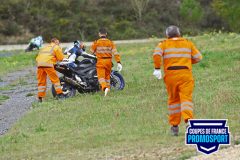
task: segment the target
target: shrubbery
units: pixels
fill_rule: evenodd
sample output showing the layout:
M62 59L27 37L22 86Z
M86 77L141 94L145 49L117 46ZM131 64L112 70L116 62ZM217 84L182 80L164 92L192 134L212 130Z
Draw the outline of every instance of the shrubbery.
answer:
M230 0L173 0L169 1L161 0L101 0L43 0L39 1L35 0L5 0L1 2L0 11L0 43L24 43L28 42L30 37L41 35L47 40L54 36L58 37L63 41L72 41L76 39L81 39L86 41L93 40L97 37L97 31L99 27L104 26L109 30L109 35L111 39L125 39L146 38L154 36L163 36L165 27L172 24L179 25L185 34L193 35L203 31L212 31L216 30L235 31L240 32L237 21L240 17L239 11L240 1L234 0L234 4L230 3Z

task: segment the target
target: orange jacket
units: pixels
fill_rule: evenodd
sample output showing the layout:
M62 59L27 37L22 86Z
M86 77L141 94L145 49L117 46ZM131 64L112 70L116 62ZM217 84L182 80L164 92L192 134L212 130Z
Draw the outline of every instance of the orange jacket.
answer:
M62 61L64 57L64 55L63 55L61 47L53 43L52 43L47 46L42 48L39 52L36 58L38 68L39 67L41 66L46 67L53 67L56 62L58 61Z
M104 37L101 37L101 38L95 41L92 45L90 51L94 54L96 55L97 59L112 58L112 56L113 54L117 63L120 63L120 56L118 52L114 43L110 40Z
M185 66L189 68L191 71L192 67L192 64L197 63L202 60L202 56L198 49L196 48L192 42L188 40L181 37L177 37L173 38L167 39L158 44L154 51L153 57L155 69L160 69L163 57L164 71L166 71L168 67L173 66Z

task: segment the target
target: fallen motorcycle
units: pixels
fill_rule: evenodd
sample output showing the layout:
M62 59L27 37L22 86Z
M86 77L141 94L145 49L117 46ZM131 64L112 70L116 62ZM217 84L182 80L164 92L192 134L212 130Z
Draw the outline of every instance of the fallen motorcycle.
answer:
M96 62L97 62L96 58L86 58L80 61L78 60L75 61L76 67L71 67L67 64L62 64L60 63L56 65L55 66L56 71L60 72L62 75L60 78L60 83L62 87L63 93L66 97L70 97L75 96L77 90L79 93L83 93L96 92L100 90L100 86L98 80L96 68ZM112 70L111 74L110 79L111 90L123 90L125 86L125 83L124 79L121 74L117 71ZM52 94L55 98L57 96L54 86L52 84Z

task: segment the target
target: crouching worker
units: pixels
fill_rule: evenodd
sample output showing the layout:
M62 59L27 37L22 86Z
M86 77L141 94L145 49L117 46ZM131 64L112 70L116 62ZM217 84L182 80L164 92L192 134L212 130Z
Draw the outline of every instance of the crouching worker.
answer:
M193 118L193 107L192 96L194 85L194 81L192 73L192 64L199 63L202 59L202 55L192 42L182 37L180 33L179 28L175 26L169 26L166 30L167 39L163 41L158 44L154 51L153 57L155 69L153 74L156 78L161 79L162 77L160 68L162 63L162 59L163 59L164 81L167 89L168 97L169 122L171 126L172 124L171 131L172 135L177 136L179 132L179 125L182 117L187 124L188 120Z
M118 53L115 45L111 40L107 39L107 32L105 28L101 28L99 31L99 35L100 39L96 40L92 45L90 50L97 58L97 63L96 65L98 80L101 86L102 91L104 91L106 96L110 90L110 77L112 66L112 57L114 54L115 59L117 63L117 67L118 71L121 71L122 70L122 66L120 61L120 57L119 53Z
M36 59L37 65L37 70L38 90L38 101L42 103L42 99L46 96L47 82L47 75L51 81L54 85L57 94L57 98L61 99L65 98L62 91L59 78L54 68L54 64L55 65L57 61L62 61L64 57L61 47L59 45L59 40L55 38L54 37L51 41L51 43L45 47L42 48L39 52Z

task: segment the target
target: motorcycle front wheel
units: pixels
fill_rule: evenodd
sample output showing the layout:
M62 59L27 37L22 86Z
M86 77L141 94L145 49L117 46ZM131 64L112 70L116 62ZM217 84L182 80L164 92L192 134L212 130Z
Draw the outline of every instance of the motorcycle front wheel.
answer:
M119 73L116 71L112 71L110 81L111 89L116 90L123 90L125 86L125 82L123 76Z
M63 93L67 98L72 97L76 95L76 89L69 84L65 82L63 77L60 77L60 82L62 89ZM53 84L51 88L53 97L56 97L57 95L54 85Z

